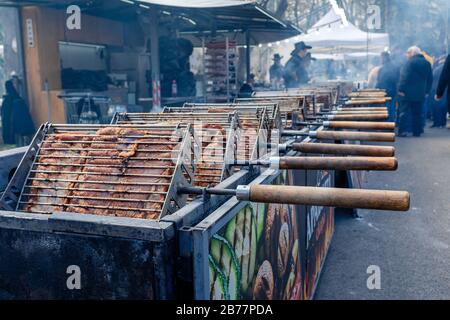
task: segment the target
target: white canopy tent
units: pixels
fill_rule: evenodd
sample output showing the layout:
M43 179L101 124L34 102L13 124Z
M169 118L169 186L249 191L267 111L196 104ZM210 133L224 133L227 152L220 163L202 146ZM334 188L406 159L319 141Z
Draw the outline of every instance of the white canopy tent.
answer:
M321 19L305 34L291 38L287 44L274 49L285 57L289 57L291 52L294 48L295 42L303 41L313 47L312 52L316 58L321 59L337 59L335 60L350 59L356 60L368 56L378 55L389 46L389 35L385 33L369 33L361 30L349 22L346 25L340 16L332 9Z
M367 59L367 53L365 52L356 52L354 53L348 53L344 54L338 53L334 54L326 53L316 53L312 56L318 60L333 60L337 61L348 60L362 60ZM375 57L379 56L379 53L374 53L370 52L368 53L369 57Z

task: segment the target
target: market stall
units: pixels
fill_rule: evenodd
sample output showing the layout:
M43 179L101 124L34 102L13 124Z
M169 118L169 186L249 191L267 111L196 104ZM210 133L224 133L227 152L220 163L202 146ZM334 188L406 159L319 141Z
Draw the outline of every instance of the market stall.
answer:
M247 46L249 52L251 46L263 42L280 40L301 33L298 29L278 19L252 1L168 1L106 1L99 3L80 0L76 1L37 1L18 4L22 17L25 69L28 101L36 127L47 121L62 123L79 123L80 119L90 119L89 123L108 123L115 111L140 111L157 110L163 105L181 105L187 101L193 102L204 99L205 95L221 97L226 100L239 89L239 85L250 75L249 66L245 77L238 79L237 69L245 65L250 66L249 53L239 57L237 47ZM66 21L70 15L66 11L69 4L76 5L81 9L81 30L66 27ZM190 60L194 47L205 48L203 66L200 74L193 75Z

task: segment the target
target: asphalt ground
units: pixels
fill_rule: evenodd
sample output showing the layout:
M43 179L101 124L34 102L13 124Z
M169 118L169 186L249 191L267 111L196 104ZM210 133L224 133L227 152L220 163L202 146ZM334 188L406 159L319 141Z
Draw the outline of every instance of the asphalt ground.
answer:
M425 135L420 138L398 138L396 143L397 157L399 161L399 169L395 172L369 172L364 188L377 189L405 190L411 193L411 209L408 213L380 212L368 210L359 211L360 219L355 219L350 216L341 214L336 215L336 227L334 236L316 293L315 299L373 300L388 299L450 299L450 129L427 129ZM372 275L367 273L368 266L378 266L381 274L381 289L368 290L367 279Z

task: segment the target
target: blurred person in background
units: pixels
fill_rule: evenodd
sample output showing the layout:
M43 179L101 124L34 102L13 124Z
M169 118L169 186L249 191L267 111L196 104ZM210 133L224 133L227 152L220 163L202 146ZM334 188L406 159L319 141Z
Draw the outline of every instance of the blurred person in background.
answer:
M312 47L307 45L302 41L295 44L295 49L291 53L291 57L287 63L285 67L284 74L284 79L286 88L299 88L303 84L308 83L304 81L309 77L307 71L305 67L305 59L309 49L312 49Z
M269 68L270 81L272 89L278 90L282 88L283 81L284 67L281 62L281 61L283 57L278 54L278 53L274 55L273 60L274 61L273 65Z
M19 82L18 77L13 87L15 92L13 93L14 97L11 118L13 129L14 136L15 140L15 144L19 147L25 146L30 144L34 134L35 134L35 129L33 121L27 104L24 99L20 96L18 92Z
M401 70L398 90L398 94L400 102L399 119L399 126L398 135L404 138L407 134L407 128L409 119L412 119L412 129L414 137L420 137L423 132L422 123L422 118L424 102L427 95L430 93L433 80L433 75L432 68L429 62L426 60L421 51L416 45L408 49L407 54L408 60Z
M442 94L440 99L429 99L430 103L430 106L432 113L433 124L432 124L431 128L445 128L447 121L447 96L445 93L447 89L445 89L443 94ZM447 57L443 56L436 60L433 71L433 75L434 79L433 78L432 93L432 98L437 96L438 85L442 74L444 69L444 65Z
M9 115L5 121L9 121L9 127L7 131L8 142L11 142L19 147L28 145L31 142L32 136L35 132L34 125L27 105L24 99L21 98L17 90L18 86L18 78L14 78L11 80L6 81L5 85L6 93L5 100L2 106L2 114L4 107Z
M238 98L251 98L253 94L254 90L255 80L255 74L251 73L248 81L243 84L240 88L238 95Z
M376 87L378 89L384 89L389 97L393 99L387 103L387 106L389 114L389 121L392 122L396 121L396 111L395 109L397 92L397 88L400 75L400 70L392 62L390 54L387 52L382 52L381 57L382 65L378 72L377 82Z
M12 80L5 81L5 95L3 96L3 100L1 109L2 131L3 144L14 144L15 142L12 121L12 115L13 103L18 94L15 88Z
M421 121L422 127L422 133L424 132L426 125L427 119L431 120L432 118L432 106L433 96L428 95L425 99L423 108L422 113L422 123ZM432 66L432 70L435 70L433 69L435 62L434 58L429 55L423 50L422 49L421 53L424 57L430 64Z
M450 81L450 55L447 57L443 67L441 75L439 79L436 91L435 98L436 101L441 101L444 96L446 90L447 92L447 102L448 112L450 112L450 87L449 89ZM450 125L448 128L450 129Z
M368 77L368 88L370 89L374 89L376 86L379 73L380 70L382 66L374 66L370 71Z

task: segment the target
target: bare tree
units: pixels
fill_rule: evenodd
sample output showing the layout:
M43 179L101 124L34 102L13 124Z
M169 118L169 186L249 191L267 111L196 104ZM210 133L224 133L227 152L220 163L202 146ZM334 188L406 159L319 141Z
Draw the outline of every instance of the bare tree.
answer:
M429 52L436 54L446 51L447 39L449 35L449 12L450 1L446 0L351 0L337 0L338 5L344 9L350 22L366 31L368 14L367 10L369 5L377 5L381 8L382 29L373 32L389 32L391 40L391 45L405 47L416 43ZM291 22L304 30L308 29L330 10L330 0L259 0L259 3L265 7L275 4L276 15Z

